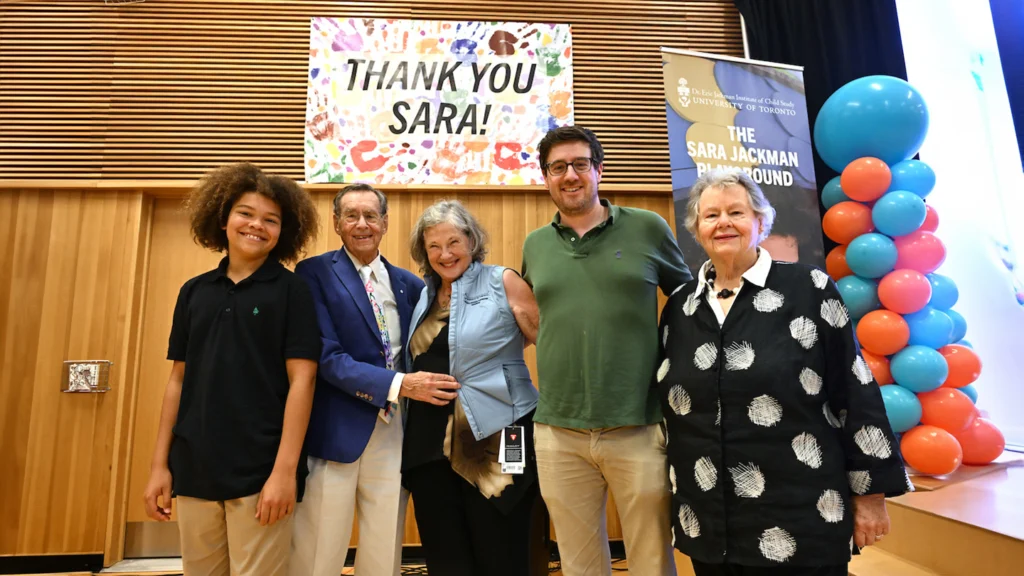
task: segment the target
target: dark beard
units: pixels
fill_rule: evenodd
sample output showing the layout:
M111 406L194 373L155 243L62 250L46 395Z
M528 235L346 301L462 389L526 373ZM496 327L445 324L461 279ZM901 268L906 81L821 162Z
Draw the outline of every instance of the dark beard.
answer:
M581 201L580 205L571 207L559 202L555 202L558 209L562 215L577 216L585 214L592 210L596 203L595 200L597 195L595 190L593 193L586 197L581 198Z

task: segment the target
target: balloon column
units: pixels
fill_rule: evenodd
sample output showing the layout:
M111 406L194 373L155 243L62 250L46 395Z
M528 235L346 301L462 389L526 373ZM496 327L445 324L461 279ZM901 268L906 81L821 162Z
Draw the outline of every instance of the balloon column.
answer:
M901 437L901 451L905 462L923 474L942 475L955 471L961 464L988 464L1002 452L1005 444L1002 434L990 421L980 417L975 405L977 393L972 385L981 372L981 362L965 338L966 320L952 308L958 299L958 288L951 278L935 273L947 256L944 244L935 233L940 222L937 212L924 201L935 185L936 175L926 163L911 158L920 149L928 128L928 110L919 92L904 80L886 76L870 76L850 82L834 93L823 106L814 125L815 146L823 161L841 175L829 182L822 191L822 201L827 210L822 223L825 234L839 245L827 255L826 269L838 286L851 315L862 352L881 390L890 424Z

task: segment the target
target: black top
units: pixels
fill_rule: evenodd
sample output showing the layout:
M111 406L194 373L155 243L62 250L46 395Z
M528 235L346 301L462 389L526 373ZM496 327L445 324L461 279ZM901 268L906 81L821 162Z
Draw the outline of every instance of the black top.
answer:
M448 419L454 412L454 401L442 406L420 401L409 401L402 453L402 471L404 472L428 463L447 459L443 451ZM413 361L412 372L422 371L440 374L450 374L448 338L449 334L448 319L445 318L443 327L431 343L428 349L417 356Z
M887 419L880 391L859 351L848 314L834 283L823 271L805 265L772 262L763 288L748 280L738 294L721 327L703 291L698 295L699 279L685 284L669 299L663 311L659 334L663 347L658 386L669 435L668 452L673 499L672 512L674 547L699 561L756 566L815 566L845 564L851 556L853 522L850 492L895 495L907 492L909 481Z
M271 258L247 279L235 284L226 275L228 260L225 256L218 268L187 281L179 291L169 340L168 359L185 362L184 378L169 460L175 495L222 501L259 493L273 469L281 438L285 405L290 386L286 368L286 358L318 360L322 345L312 298L305 282ZM297 498L302 499L307 471L305 454L301 455L297 471Z

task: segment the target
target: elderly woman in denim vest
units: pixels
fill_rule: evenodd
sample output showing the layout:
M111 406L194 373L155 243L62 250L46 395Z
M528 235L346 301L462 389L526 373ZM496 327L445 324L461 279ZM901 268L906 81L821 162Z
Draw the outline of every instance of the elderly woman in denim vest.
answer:
M403 485L411 492L428 571L433 576L462 575L527 575L530 517L537 490L532 434L532 416L539 397L522 356L524 347L535 342L539 318L536 302L526 282L514 270L484 264L486 233L459 201L441 201L427 208L413 229L410 252L425 276L426 286L413 313L405 354L408 367L451 375L462 385L455 401L409 402L403 450ZM521 473L505 473L498 459L503 432L510 444L521 443L526 467Z

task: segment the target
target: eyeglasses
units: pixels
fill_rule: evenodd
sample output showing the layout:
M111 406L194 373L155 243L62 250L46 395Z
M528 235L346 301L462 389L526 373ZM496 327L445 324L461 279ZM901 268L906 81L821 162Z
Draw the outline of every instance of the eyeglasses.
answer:
M372 226L377 224L381 221L382 216L375 212L365 213L360 213L350 212L342 215L342 219L349 224L357 224L363 218L367 224Z
M574 159L569 163L561 160L549 163L543 166L546 171L551 175L558 176L565 174L570 163L577 174L587 172L592 168L593 162L592 158L583 157Z

